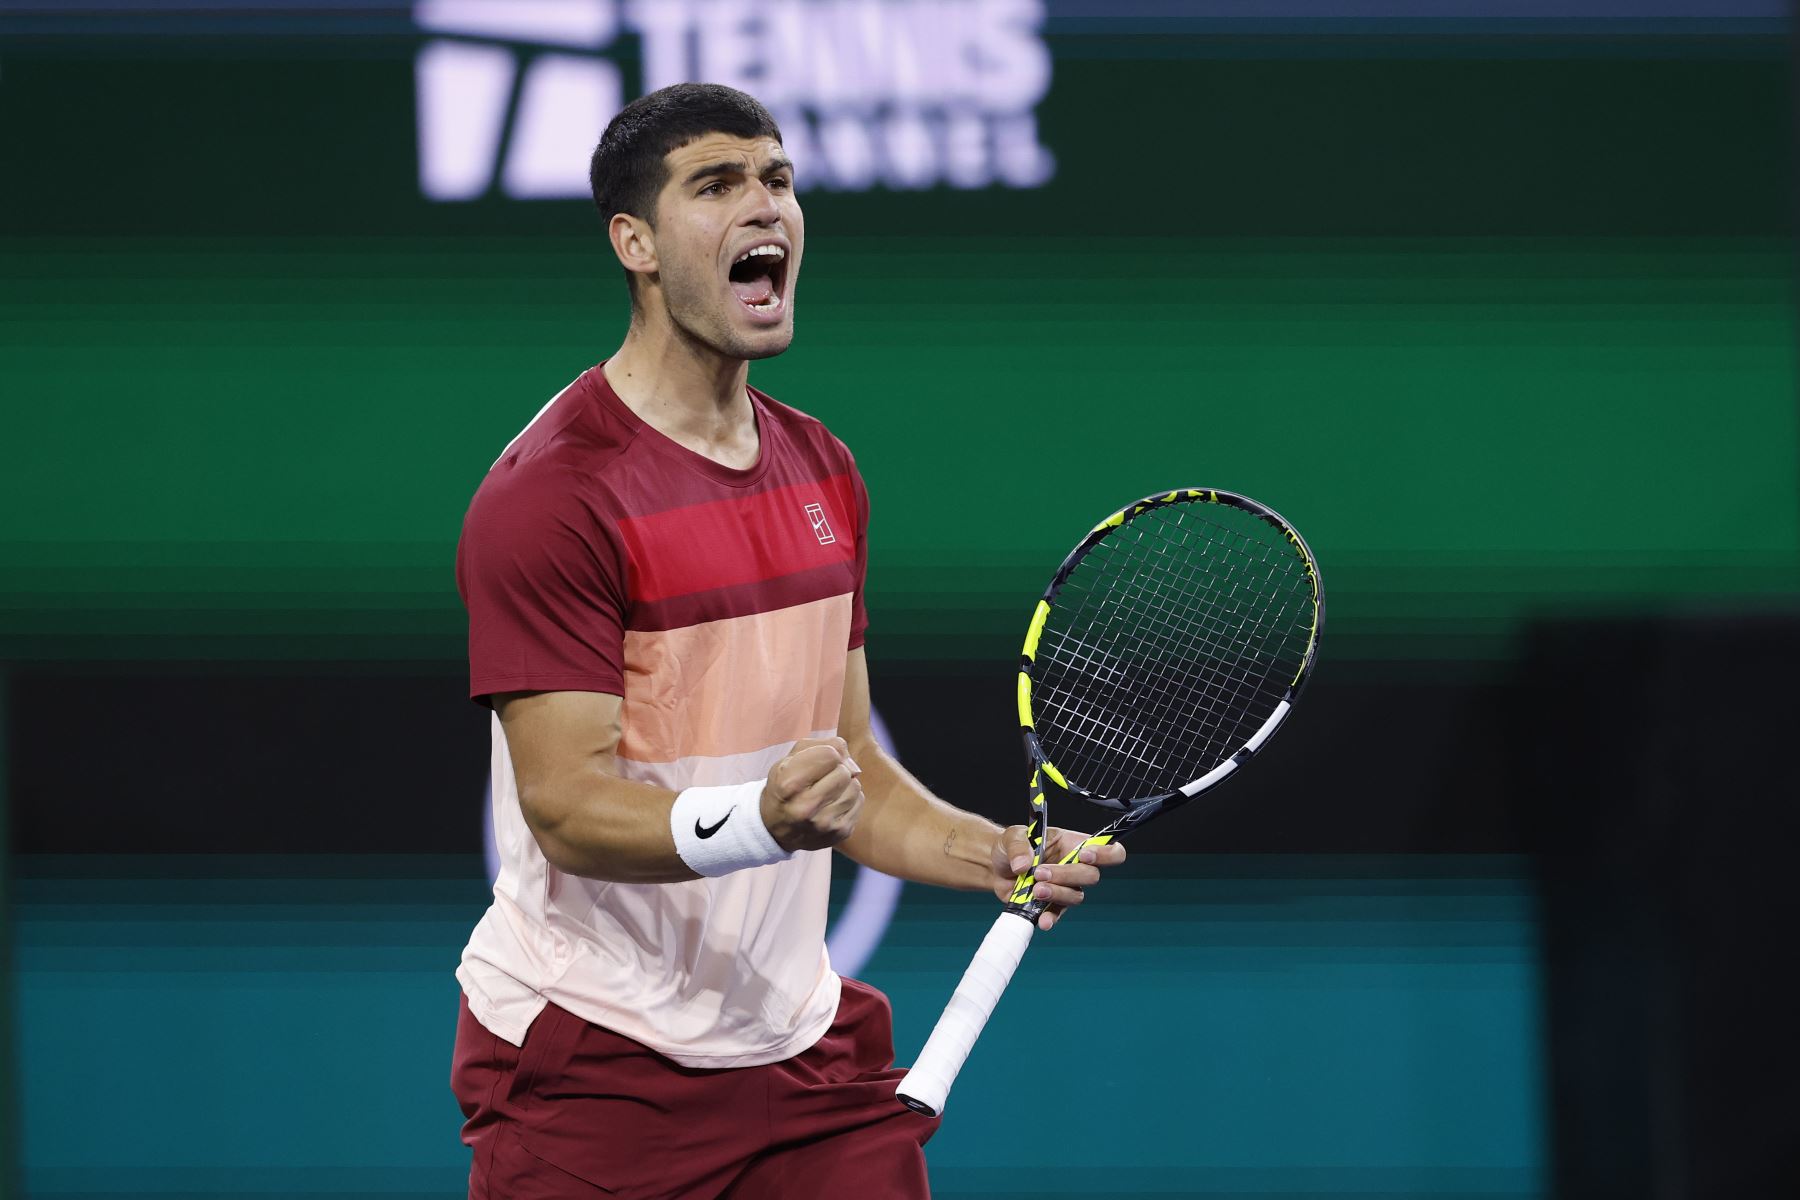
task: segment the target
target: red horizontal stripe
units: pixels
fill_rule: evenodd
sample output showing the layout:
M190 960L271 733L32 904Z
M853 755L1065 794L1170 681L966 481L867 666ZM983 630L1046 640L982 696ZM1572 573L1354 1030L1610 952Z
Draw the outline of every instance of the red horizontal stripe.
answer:
M856 528L853 487L847 474L825 479L621 520L618 527L630 559L630 599L635 605L775 579L832 565L854 562ZM808 514L808 505L817 505L822 524Z

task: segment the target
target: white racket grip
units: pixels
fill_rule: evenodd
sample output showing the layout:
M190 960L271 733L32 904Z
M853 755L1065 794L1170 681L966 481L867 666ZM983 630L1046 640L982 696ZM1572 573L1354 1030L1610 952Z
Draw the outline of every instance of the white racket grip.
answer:
M1031 940L1036 922L1022 915L1009 912L1000 914L984 939L916 1061L897 1087L897 1097L911 1108L931 1116L941 1115L947 1095Z

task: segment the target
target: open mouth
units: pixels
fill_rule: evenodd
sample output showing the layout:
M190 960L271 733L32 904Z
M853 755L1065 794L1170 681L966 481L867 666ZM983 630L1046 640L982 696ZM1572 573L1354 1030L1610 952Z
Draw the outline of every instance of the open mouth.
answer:
M731 289L742 304L754 314L771 317L779 313L783 305L783 289L787 268L787 253L780 245L766 244L752 247L741 254L731 265L728 276Z

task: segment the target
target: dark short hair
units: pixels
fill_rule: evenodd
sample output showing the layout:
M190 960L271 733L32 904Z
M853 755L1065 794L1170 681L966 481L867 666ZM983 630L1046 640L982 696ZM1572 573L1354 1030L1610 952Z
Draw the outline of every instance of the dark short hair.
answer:
M666 154L706 135L720 133L743 138L769 137L780 143L782 134L772 116L757 100L743 92L718 84L682 83L660 89L630 103L609 122L590 160L590 183L595 204L603 223L622 212L655 224L656 198L667 181Z

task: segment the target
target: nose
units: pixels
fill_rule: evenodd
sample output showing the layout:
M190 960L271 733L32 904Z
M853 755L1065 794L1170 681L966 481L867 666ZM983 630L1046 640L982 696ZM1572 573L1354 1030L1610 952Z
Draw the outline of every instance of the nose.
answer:
M742 219L745 223L757 225L772 225L780 219L780 210L773 193L762 180L752 180L746 190L746 201Z

